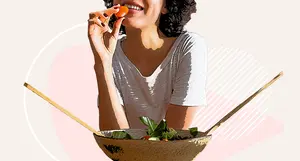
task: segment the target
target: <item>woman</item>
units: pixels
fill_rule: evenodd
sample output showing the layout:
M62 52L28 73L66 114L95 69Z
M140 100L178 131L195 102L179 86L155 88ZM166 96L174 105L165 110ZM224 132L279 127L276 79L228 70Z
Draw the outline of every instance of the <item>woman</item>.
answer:
M97 78L99 97L98 103L99 113L99 125L101 130L121 129L132 128L146 128L139 120L139 116L147 116L157 122L165 118L169 126L178 129L185 129L189 128L197 110L201 107L206 105L205 89L206 79L206 68L207 50L203 37L194 33L186 31L184 28L185 24L191 19L191 14L196 12L196 4L194 0L104 0L108 10L93 12L89 14L88 36L94 56L95 62L94 68ZM129 12L125 17L117 19L114 14L118 12L122 4L129 8Z

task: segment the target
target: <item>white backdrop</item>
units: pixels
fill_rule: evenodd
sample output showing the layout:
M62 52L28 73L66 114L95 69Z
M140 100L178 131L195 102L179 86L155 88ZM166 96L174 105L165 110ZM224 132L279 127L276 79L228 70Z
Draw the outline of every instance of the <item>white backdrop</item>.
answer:
M198 0L198 13L193 16L193 20L188 25L189 29L199 33L205 37L210 49L221 47L239 49L248 53L254 58L268 75L267 80L282 71L285 73L284 77L274 84L270 89L271 94L264 101L262 106L270 108L266 114L283 123L284 131L277 135L271 137L233 154L225 160L230 161L248 161L283 160L296 161L300 159L297 153L300 132L297 123L300 122L297 102L299 87L299 55L300 51L298 43L300 35L299 10L299 2L295 0L280 0L276 1L266 0L231 0L227 1L215 0ZM1 63L0 74L1 87L0 94L1 111L0 160L54 161L54 159L41 147L32 134L26 120L26 116L24 112L24 89L23 84L30 67L38 53L56 36L62 32L76 25L86 22L89 12L103 9L103 4L101 0L78 1L64 0L41 1L33 0L22 1L12 0L7 2L2 1L0 6L1 28L0 32L1 48ZM39 132L38 136L56 158L62 161L71 160L55 135L55 128L49 115L50 108L28 108L29 117L34 127ZM61 41L56 41L56 48L52 48L43 53L49 57L43 57L37 61L37 67L46 64L51 64L55 55L46 54L65 47L71 42ZM30 82L36 83L44 81L48 68L43 69L35 68L34 70L41 74ZM47 106L42 100L38 100L36 96L32 95L27 97L36 103L38 107ZM72 36L66 34L64 40L72 39ZM39 86L40 89L48 89L44 86ZM78 41L82 40L75 37ZM96 123L92 123L95 127Z

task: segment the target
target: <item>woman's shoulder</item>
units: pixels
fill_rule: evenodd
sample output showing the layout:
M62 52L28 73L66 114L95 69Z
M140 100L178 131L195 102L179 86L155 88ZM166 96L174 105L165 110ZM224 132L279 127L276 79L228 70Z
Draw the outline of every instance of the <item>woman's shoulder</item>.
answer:
M182 35L183 36L183 40L187 42L189 43L187 44L193 45L195 43L199 44L200 43L204 43L205 45L205 40L204 36L203 36L200 34L195 32L189 31L184 31Z
M198 33L189 31L186 31L181 35L182 37L179 45L181 50L182 54L187 53L191 51L193 51L206 50L207 46L204 36Z

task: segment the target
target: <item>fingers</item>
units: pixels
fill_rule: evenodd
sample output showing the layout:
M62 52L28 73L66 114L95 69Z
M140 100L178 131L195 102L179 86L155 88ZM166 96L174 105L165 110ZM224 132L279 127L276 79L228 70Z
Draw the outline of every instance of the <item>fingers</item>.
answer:
M92 24L96 24L100 27L105 27L105 24L102 22L97 18L95 18L87 20Z
M90 19L88 20L89 24L89 33L90 35L94 33L95 31L96 29L98 33L103 33L109 30L107 29L109 28L107 24L105 24L102 22L97 18L92 18L94 19Z
M116 21L113 28L112 33L112 34L117 40L119 33L123 20L126 18L122 17L124 18L120 18L117 20Z
M125 19L123 18L118 19L115 23L112 32L108 26L108 24L110 19L112 15L119 12L120 4L118 4L106 10L102 11L91 12L89 15L89 21L88 19L89 25L89 30L88 30L90 35L96 32L102 34L100 33L104 33L108 31L116 38L118 37L118 34L121 27L122 21Z
M109 22L110 17L114 14L120 11L119 10L120 5L118 5L120 4L116 5L108 9L103 11L99 11L93 12L89 14L89 19L92 19L96 17L100 19L102 23L103 22L105 23Z
M89 14L89 19L94 19L95 18L100 19L100 21L105 23L109 21L109 18L107 14L102 12L93 12Z
M119 12L120 4L118 4L104 11L108 16L109 17L110 17L114 14Z

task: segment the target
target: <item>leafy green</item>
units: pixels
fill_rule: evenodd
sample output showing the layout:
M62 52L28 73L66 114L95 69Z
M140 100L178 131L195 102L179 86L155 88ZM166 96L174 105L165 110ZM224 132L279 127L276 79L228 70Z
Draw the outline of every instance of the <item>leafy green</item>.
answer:
M154 130L153 133L150 134L151 137L157 137L161 139L162 137L162 133L166 131L167 131L167 124L165 119L164 118Z
M189 128L190 133L193 137L197 137L196 136L198 133L198 128L196 127L192 127L194 128Z
M168 137L168 139L172 139L177 135L177 131L172 128L169 128Z
M168 139L169 137L169 133L167 132L163 132L162 135L163 140L164 139Z
M161 120L161 121L155 130L156 131L166 131L168 127L167 128L167 123L165 119Z
M140 117L141 122L148 127L147 131L147 135L151 136L150 137L148 140L160 140L164 139L171 140L180 140L187 139L190 137L183 137L178 134L176 130L167 126L167 123L165 119L161 120L159 124L158 125L151 119L145 116L141 116L143 117ZM190 134L194 137L196 137L198 133L198 128L196 127L191 127L193 128L189 128L189 130Z
M176 130L167 126L167 123L165 119L161 120L159 124L158 125L151 119L147 117L143 116L141 117L140 118L141 122L148 127L147 134L151 137L147 140L158 141L159 141L163 139L170 140L181 140L191 138L189 137L183 137L178 134ZM114 131L111 138L120 139L133 139L127 132L123 131ZM189 128L189 131L192 136L195 137L198 135L198 128L196 127L191 127L193 128Z
M124 131L114 131L112 134L112 138L117 139L132 139L131 135L130 135Z
M147 117L143 116L141 117L140 118L141 122L145 125L148 126L148 133L147 131L148 135L152 135L152 134L155 130L158 125L151 119Z
M173 128L169 128L169 130L162 133L162 137L163 139L174 140L177 134L177 133Z

